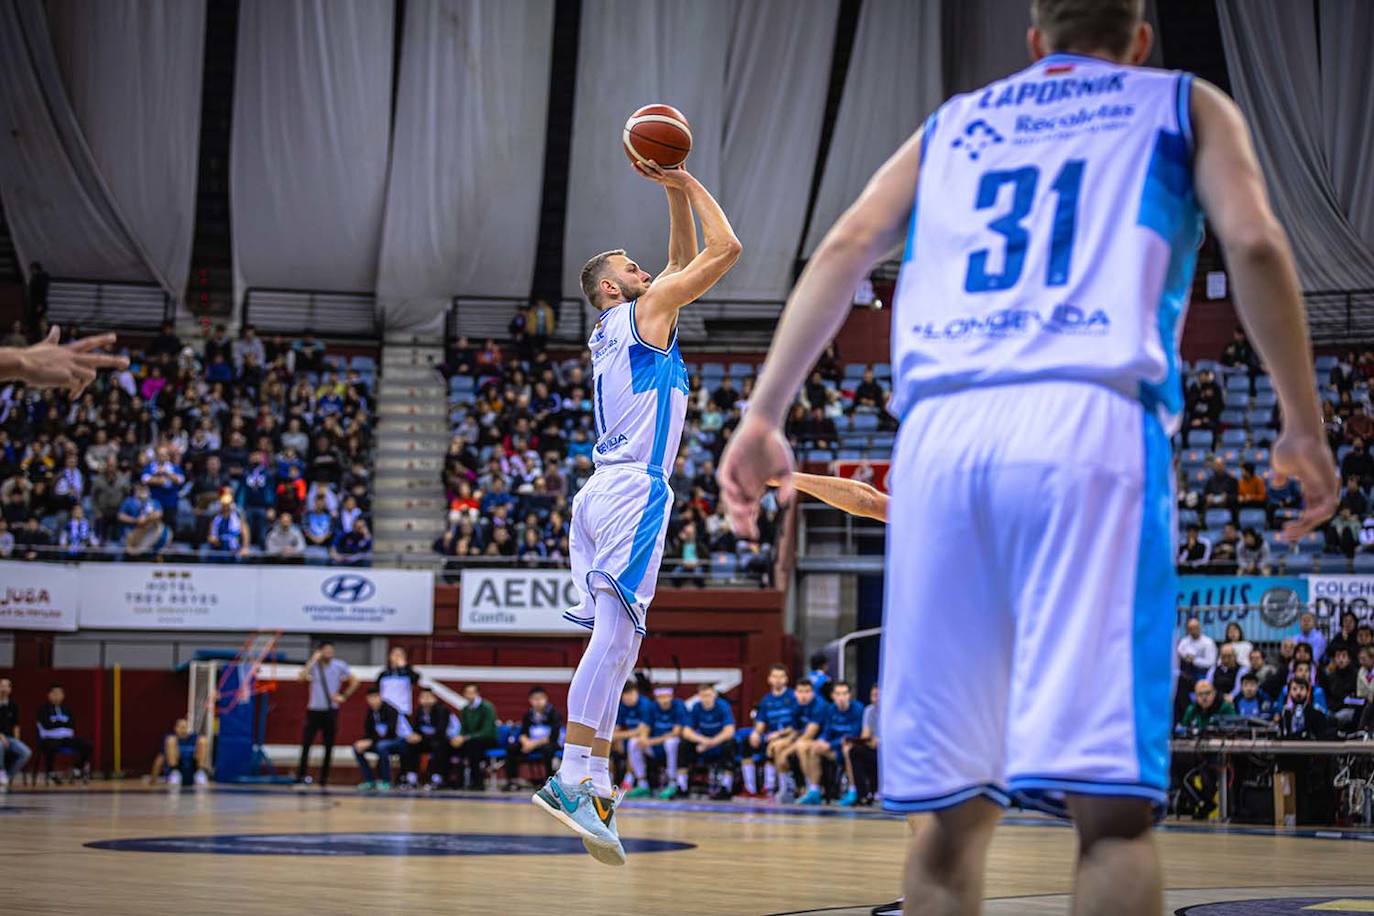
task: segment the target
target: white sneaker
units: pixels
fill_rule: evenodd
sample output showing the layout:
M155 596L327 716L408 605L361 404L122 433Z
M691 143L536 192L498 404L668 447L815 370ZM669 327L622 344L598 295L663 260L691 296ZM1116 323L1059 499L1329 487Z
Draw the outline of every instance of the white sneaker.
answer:
M174 769L168 774L167 781L168 786L181 786L183 781L182 775L179 769Z
M208 776L203 769L198 769L195 773L193 779L195 786L202 787L208 785Z
M10 779L7 771L0 767L0 794L6 793L8 791L10 783Z

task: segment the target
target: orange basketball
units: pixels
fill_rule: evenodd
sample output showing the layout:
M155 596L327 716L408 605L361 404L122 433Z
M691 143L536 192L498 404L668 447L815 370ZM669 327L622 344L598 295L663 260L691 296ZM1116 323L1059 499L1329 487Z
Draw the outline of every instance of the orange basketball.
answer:
M685 161L691 149L692 139L690 125L680 111L666 104L653 104L642 107L633 113L626 122L623 133L623 145L626 153L632 162L654 161L664 168L678 167Z

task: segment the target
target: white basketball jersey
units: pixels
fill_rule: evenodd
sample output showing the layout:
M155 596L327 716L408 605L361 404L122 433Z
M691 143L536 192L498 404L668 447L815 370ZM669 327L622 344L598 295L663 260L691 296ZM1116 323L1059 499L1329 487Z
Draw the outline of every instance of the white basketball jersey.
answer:
M894 412L902 417L919 398L961 389L1044 379L1082 380L1102 384L1140 398L1171 430L1183 403L1177 352L1201 230L1201 216L1193 191L1189 74L1132 67L1079 55L1055 54L1008 78L949 100L926 121L918 188L896 291L893 325Z
M593 364L592 398L596 440L593 459L597 468L613 465L634 465L656 476L667 477L677 454L687 406L688 382L675 331L666 349L657 348L640 339L635 322L635 302L620 304L603 311L588 344Z

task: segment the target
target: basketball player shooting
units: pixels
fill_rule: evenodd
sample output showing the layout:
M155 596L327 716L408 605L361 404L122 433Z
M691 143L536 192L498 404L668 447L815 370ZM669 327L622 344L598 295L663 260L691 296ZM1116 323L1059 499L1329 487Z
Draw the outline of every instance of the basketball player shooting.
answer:
M1300 480L1306 508L1283 532L1291 540L1320 525L1336 507L1337 476L1321 425L1305 317L1288 242L1273 214L1243 116L1219 90L1187 74L1143 68L1153 39L1139 0L1033 0L1029 69L944 103L884 166L827 235L792 293L747 413L725 450L718 476L734 529L751 536L759 500L774 477L789 496L792 456L779 426L806 373L845 319L852 292L876 260L906 239L893 310L894 414L902 418L892 469L881 682L884 696L904 698L881 708L883 807L914 816L905 878L907 914L969 914L979 911L988 846L1002 809L1013 800L1072 817L1079 834L1074 913L1159 914L1162 876L1150 826L1168 786L1175 525L1169 438L1183 404L1177 347L1205 213L1225 252L1240 317L1274 381L1285 426L1271 453L1274 471ZM967 633L978 633L982 665L973 677L967 668ZM1118 684L1107 693L1085 694L1081 686Z
M620 249L591 257L580 272L583 295L602 313L588 344L593 364L592 394L596 437L594 475L573 500L570 548L573 579L583 596L580 604L565 613L566 619L590 629L592 634L569 687L566 743L561 766L531 800L580 835L589 853L602 863L620 865L626 861L615 818L616 797L611 784L608 757L620 694L637 658L649 605L653 597L673 498L666 480L677 455L689 384L675 335L678 311L707 292L736 263L742 249L723 211L706 188L683 168L664 169L648 159L634 164L641 175L666 187L670 219L668 266L655 278ZM698 252L693 211L700 217L705 245Z

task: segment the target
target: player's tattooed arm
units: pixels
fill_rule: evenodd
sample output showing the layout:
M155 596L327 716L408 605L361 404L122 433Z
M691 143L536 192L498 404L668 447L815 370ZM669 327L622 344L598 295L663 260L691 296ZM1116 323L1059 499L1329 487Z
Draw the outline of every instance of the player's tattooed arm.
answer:
M795 489L849 514L886 522L889 497L866 482L837 477L796 472L792 476L792 484ZM770 481L770 485L777 486L777 481Z

